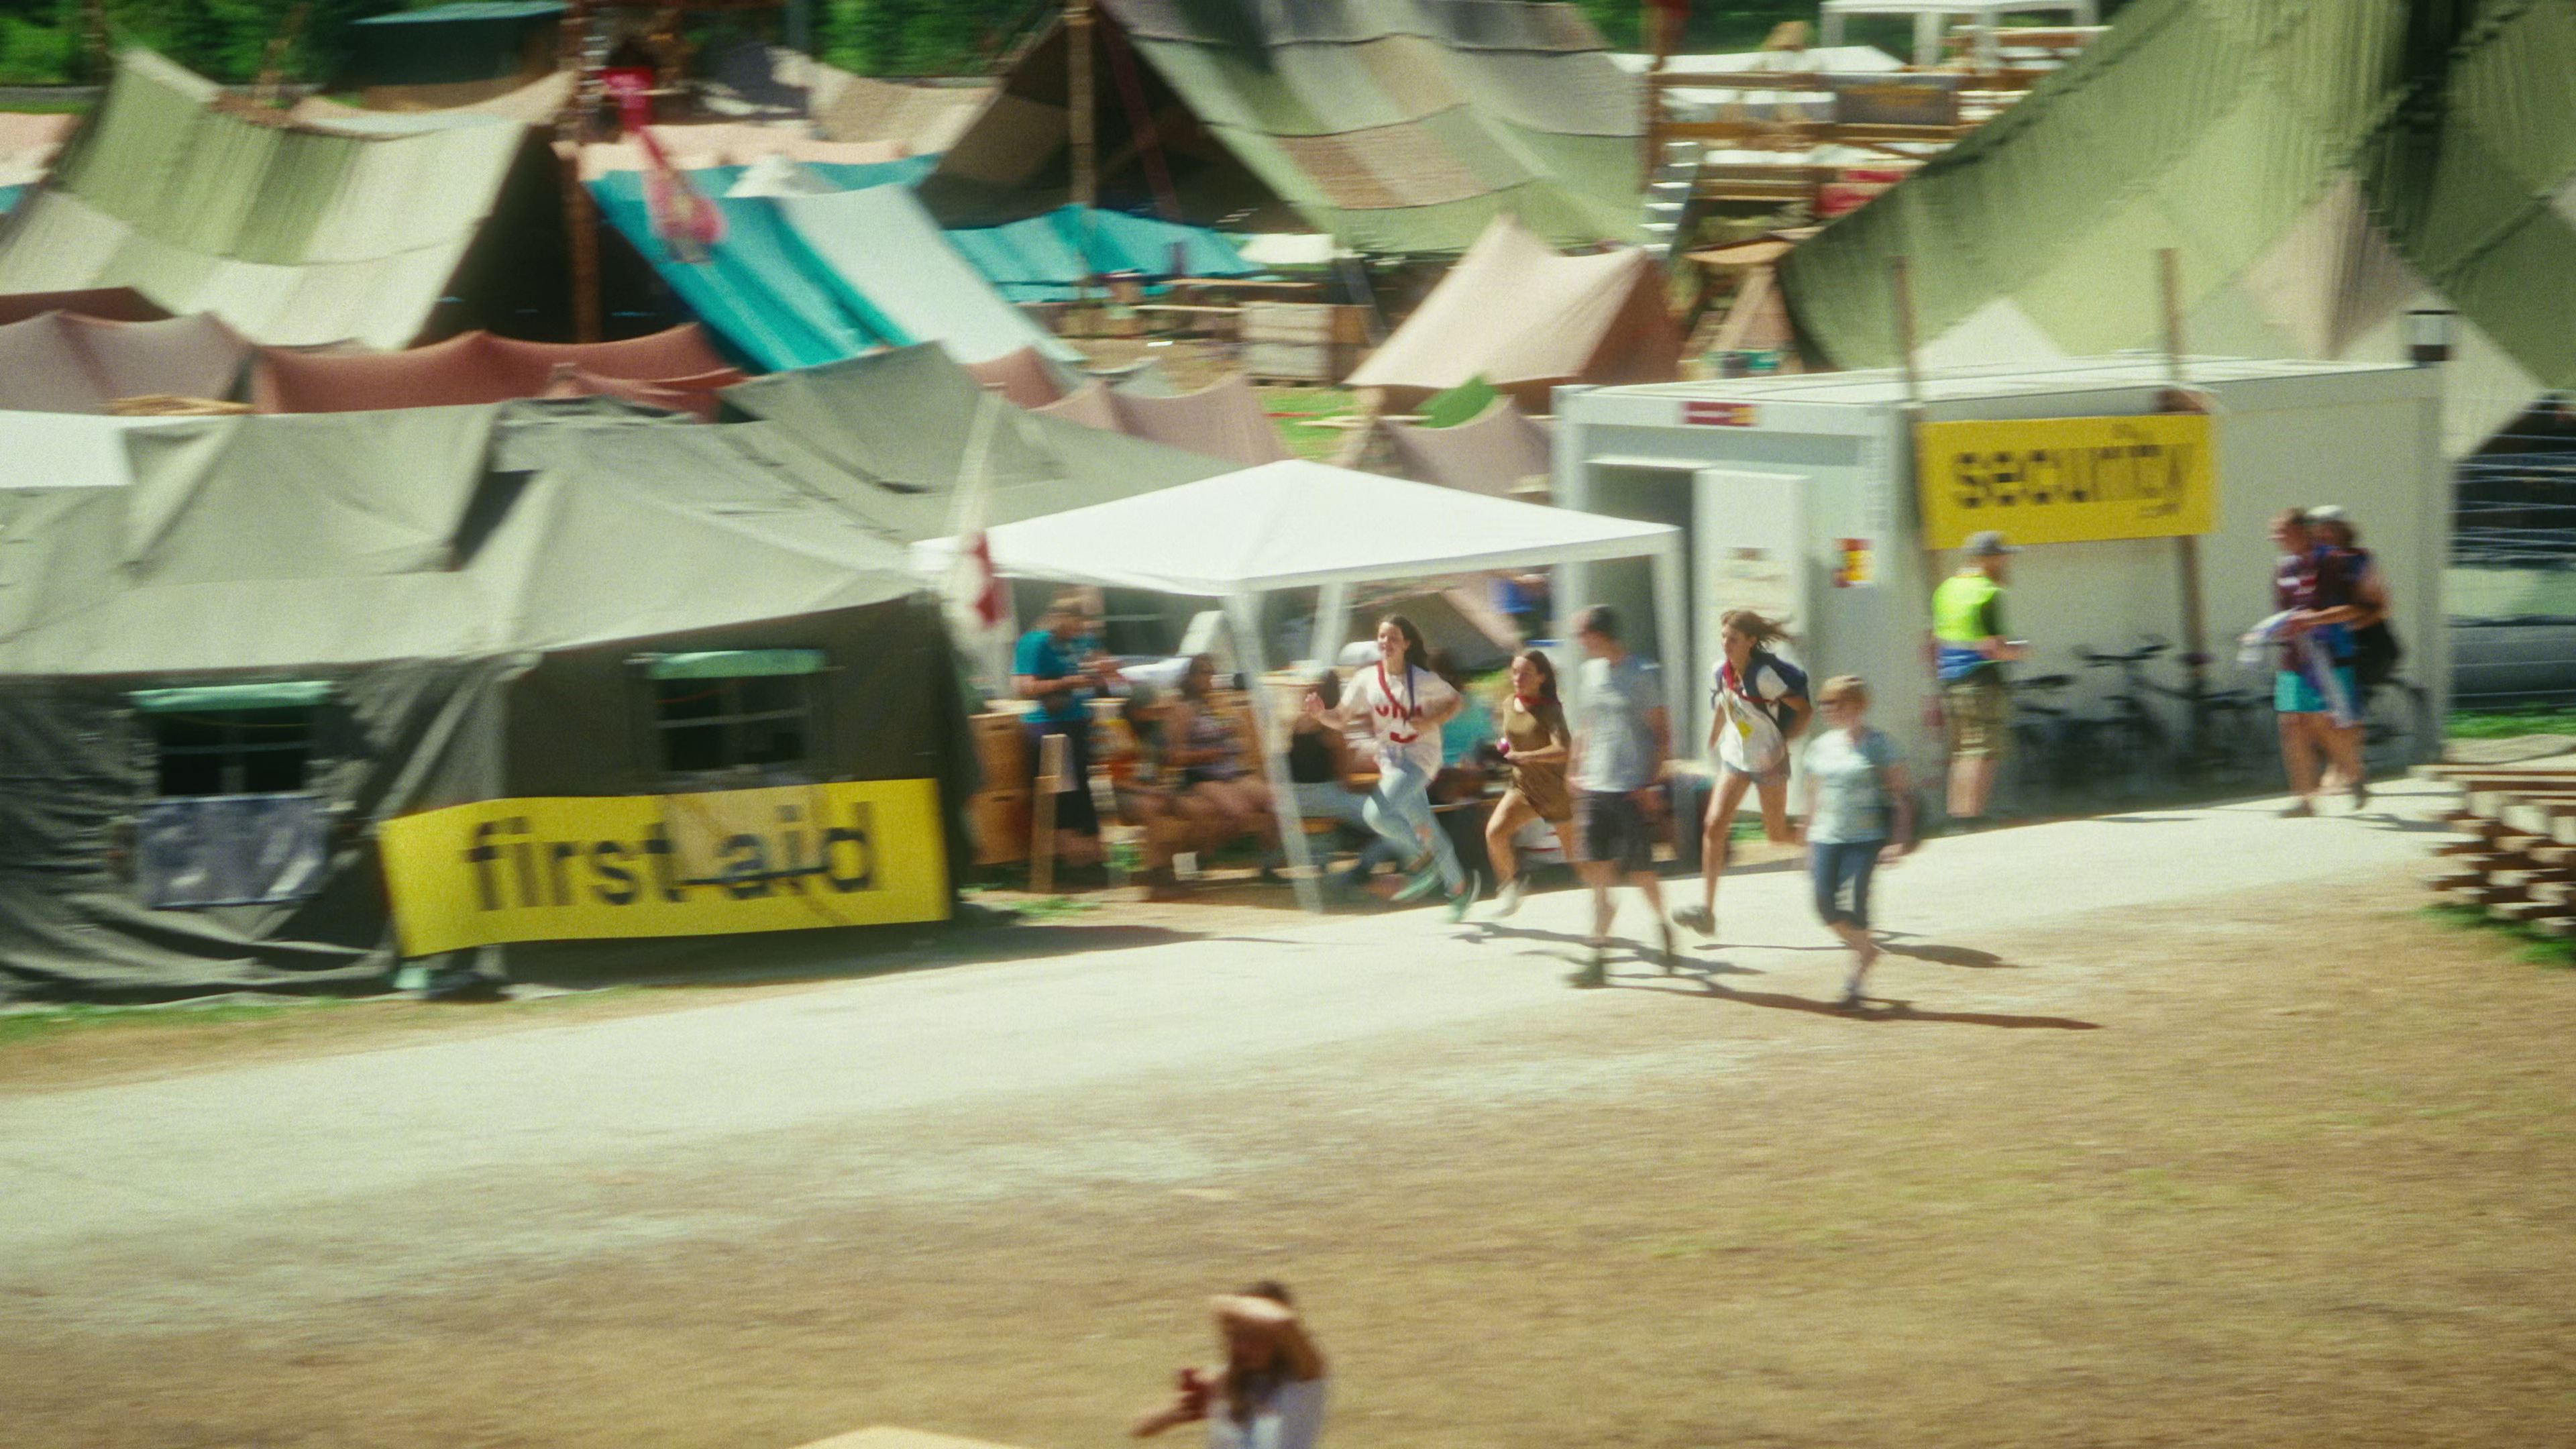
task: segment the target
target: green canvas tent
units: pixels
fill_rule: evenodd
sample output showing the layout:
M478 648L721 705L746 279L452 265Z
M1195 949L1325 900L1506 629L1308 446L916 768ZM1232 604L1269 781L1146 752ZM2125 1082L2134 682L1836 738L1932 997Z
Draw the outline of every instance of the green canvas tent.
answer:
M408 346L430 327L441 299L464 292L468 304L506 309L504 298L531 287L529 253L561 245L554 161L536 127L562 103L569 77L550 77L482 105L408 114L364 112L310 98L288 111L256 109L157 55L135 49L120 56L107 95L67 146L52 175L0 223L0 294L128 286L174 314L209 312L255 343L292 346L353 340L385 351ZM507 246L476 247L496 213L509 217ZM562 292L551 271L531 295Z
M0 933L0 994L157 998L231 989L370 989L406 956L493 965L740 930L731 956L797 948L785 927L945 916L974 769L944 621L886 527L848 502L867 490L766 423L704 428L598 401L191 421L134 435L131 487L0 492ZM901 898L905 909L871 918L853 905Z
M1603 39L1576 6L1500 0L1339 0L1331 4L1257 0L1099 0L1093 61L1102 204L1123 211L1175 206L1182 221L1206 224L1247 212L1255 229L1307 225L1360 252L1442 254L1464 251L1495 215L1510 212L1555 244L1636 240L1641 215L1638 152L1642 113L1637 82L1611 63ZM991 101L923 184L924 202L950 226L983 225L1041 211L1068 199L1068 39L1060 25L1023 52Z
M2403 360L2410 309L2456 308L2461 327L2444 380L2446 448L2467 453L2542 392L2576 387L2576 9L2564 0L2305 0L2135 0L2102 38L2013 107L1863 209L1837 221L1785 258L1781 277L1804 344L1836 368L1886 367L1898 359L1887 262L1909 257L1925 364L2027 363L2157 344L2161 330L2156 253L2178 251L2188 346L2200 352L2355 361Z
M1229 471L1235 464L1024 410L986 390L937 346L923 344L741 383L723 392L727 416L766 421L781 442L847 480L834 495L904 542L943 536L955 530L955 489L976 470L989 470L988 523L1016 521L1173 486Z

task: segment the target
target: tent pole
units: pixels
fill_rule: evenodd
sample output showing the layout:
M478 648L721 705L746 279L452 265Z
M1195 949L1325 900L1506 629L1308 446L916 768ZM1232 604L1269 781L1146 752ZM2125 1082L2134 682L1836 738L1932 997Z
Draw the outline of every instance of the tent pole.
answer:
M2187 743L2196 759L2203 745L2204 708L2202 703L2207 687L2206 671L2208 655L2198 536L2184 533L2176 538L2188 698ZM2173 403L2178 407L2188 401L2180 279L2178 250L2166 247L2156 253L2165 349L2174 392Z
M1337 662L1341 645L1347 637L1349 617L1348 584L1338 580L1319 586L1317 610L1308 648L1308 656L1330 667Z
M1274 728L1273 707L1266 681L1268 670L1265 647L1261 638L1255 596L1237 593L1226 598L1225 607L1235 638L1238 656L1245 661L1250 675L1248 693L1283 849L1294 872L1293 883L1300 907L1309 912L1321 913L1325 907L1287 764L1283 734Z

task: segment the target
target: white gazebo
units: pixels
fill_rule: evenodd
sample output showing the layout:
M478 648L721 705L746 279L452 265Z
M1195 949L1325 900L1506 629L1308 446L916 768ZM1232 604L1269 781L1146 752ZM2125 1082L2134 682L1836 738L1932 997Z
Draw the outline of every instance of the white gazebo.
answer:
M1318 589L1318 638L1337 637L1351 584L1633 558L1651 559L1659 635L1684 639L1681 533L1676 527L1534 505L1292 459L1080 509L997 526L985 533L994 568L1001 576L1147 590L1222 601L1244 662L1256 681L1269 671L1258 622L1260 597L1278 589ZM1301 904L1322 909L1267 690L1249 692ZM1685 717L1686 669L1666 673L1675 718ZM926 562L945 567L955 540L922 544Z

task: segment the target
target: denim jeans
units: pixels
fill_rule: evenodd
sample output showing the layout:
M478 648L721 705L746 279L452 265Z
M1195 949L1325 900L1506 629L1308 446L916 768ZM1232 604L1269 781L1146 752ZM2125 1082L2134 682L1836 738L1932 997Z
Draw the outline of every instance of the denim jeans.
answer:
M1810 843L1810 865L1818 914L1829 925L1842 921L1865 930L1869 924L1868 896L1872 874L1886 839L1850 842ZM1849 888L1849 907L1841 903L1846 884Z
M1429 850L1437 863L1442 881L1452 893L1465 886L1465 871L1445 831L1441 830L1428 795L1430 776L1409 763L1397 763L1384 768L1374 793L1364 800L1363 811L1367 825L1401 852L1400 860L1411 862Z

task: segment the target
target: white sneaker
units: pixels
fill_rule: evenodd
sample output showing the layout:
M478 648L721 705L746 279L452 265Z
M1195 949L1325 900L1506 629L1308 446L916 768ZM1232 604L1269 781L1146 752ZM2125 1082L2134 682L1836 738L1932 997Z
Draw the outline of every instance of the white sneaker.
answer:
M1490 914L1490 919L1502 919L1512 915L1519 909L1525 890L1524 878L1517 875L1503 885L1497 896L1494 910Z

